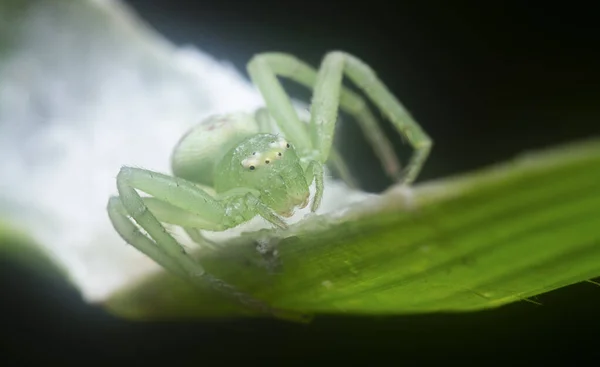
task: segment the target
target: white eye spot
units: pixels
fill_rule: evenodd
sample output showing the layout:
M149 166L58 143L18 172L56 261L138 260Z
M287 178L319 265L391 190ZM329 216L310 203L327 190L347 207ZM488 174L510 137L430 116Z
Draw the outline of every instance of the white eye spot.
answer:
M243 167L250 170L254 170L258 164L259 162L257 158L251 157L253 158L248 158L243 160L241 163Z
M283 152L289 145L287 141L281 138L278 140L272 140L270 143L270 147L273 148L266 151L257 151L250 153L252 154L246 157L241 163L243 167L250 170L254 170L261 166L268 165L279 159L283 158Z

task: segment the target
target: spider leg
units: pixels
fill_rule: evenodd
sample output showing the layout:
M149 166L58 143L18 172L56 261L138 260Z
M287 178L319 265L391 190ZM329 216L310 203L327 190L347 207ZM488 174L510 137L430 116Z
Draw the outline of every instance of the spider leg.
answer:
M261 107L255 111L254 117L256 122L259 127L259 131L263 133L270 133L272 132L271 127L271 119L269 113L267 109L263 107Z
M130 183L122 169L117 178L117 186L119 194L118 200L120 207L116 204L114 199L109 200L109 205L108 209L111 219L116 219L117 224L115 228L122 236L126 241L133 240L131 244L145 253L144 250L148 250L146 241L140 241L136 231L134 236L129 236L128 233L122 233L119 229L130 229L123 224L122 219L130 221L125 215L130 217L143 229L147 232L150 238L147 240L155 242L154 248L149 256L160 254L157 262L162 265L168 257L168 262L177 264L179 268L176 274L184 274L191 278L197 278L201 276L205 273L203 267L188 256L184 248L171 235L148 208L141 197ZM143 249L138 247L139 242L143 242ZM173 269L170 265L167 269ZM124 209L124 213L119 209Z
M197 228L183 227L183 229L187 235L193 242L202 247L209 248L213 250L218 248L219 244L213 241L208 240Z
M328 161L344 182L351 188L357 188L358 186L355 180L352 176L348 167L341 156L336 149L332 146ZM255 113L255 118L261 132L267 133L272 131L271 126L272 121L267 108L261 107ZM308 128L308 124L304 125Z
M305 172L307 183L310 186L314 180L316 184L316 190L312 205L311 206L311 212L315 212L320 205L322 198L324 190L323 169L323 165L318 161L313 160L309 164Z
M432 141L419 125L410 115L403 106L385 86L370 67L356 57L343 52L329 52L323 60L317 78L311 106L311 124L315 126L316 138L321 138L320 151L322 157L327 157L331 148L331 138L334 130L338 106L340 102L340 86L344 72L375 104L391 122L397 131L407 140L414 150L413 154L399 181L404 184L410 184L415 180L423 165L431 149Z
M218 247L218 244L205 238L197 227L198 226L205 226L205 221L195 215L155 197L142 197L143 202L152 214L162 223L170 223L180 225L189 238L199 246L214 249Z
M177 261L166 254L161 247L157 246L156 242L148 237L140 231L139 227L134 224L127 216L127 213L118 197L110 197L108 204L108 214L114 228L125 241L153 260L167 270L176 275L187 278L188 274L180 265ZM204 271L198 263L196 273L203 274ZM180 250L183 251L183 246Z
M283 311L274 309L262 302L205 272L204 268L192 257L188 255L183 246L166 230L161 221L193 228L212 229L224 229L223 219L228 207L202 190L194 183L181 179L137 168L123 167L117 177L117 188L120 196L110 198L107 207L109 217L115 229L123 239L172 273L189 280L197 286L204 287L209 286L225 295L232 297L247 306L262 312L278 315ZM285 223L255 197L252 192L237 193L231 195L247 202L247 207L254 211L249 215L259 215L281 227L286 227ZM158 198L142 198L136 189L158 196ZM229 210L233 217L237 215ZM142 233L141 228L148 234Z
M351 174L349 169L342 157L336 149L332 147L329 157L328 161L333 167L337 172L341 178L350 188L354 189L358 188L358 184L354 178Z
M297 150L304 156L310 156L315 153L308 134L297 114L290 99L277 79L277 65L273 63L267 54L255 56L247 65L248 72L252 80L262 94L269 112L285 136L293 140Z
M325 137L320 135L321 129L312 125L310 134L300 128L296 128L302 124L292 106L291 102L276 77L280 76L288 78L311 89L317 85L317 71L311 66L291 55L282 53L263 53L253 57L247 66L248 72L253 82L260 90L271 114L286 136L293 136L297 145L301 144L308 154L314 154L315 149L321 152L324 139L328 141L327 155L332 153L330 146L333 133ZM340 108L354 117L377 155L380 159L387 174L391 177L398 179L400 172L400 163L390 142L384 134L371 111L363 98L342 85L338 100ZM320 159L324 161L330 157L319 153ZM340 166L341 171L347 172L347 168ZM313 103L318 102L313 98Z

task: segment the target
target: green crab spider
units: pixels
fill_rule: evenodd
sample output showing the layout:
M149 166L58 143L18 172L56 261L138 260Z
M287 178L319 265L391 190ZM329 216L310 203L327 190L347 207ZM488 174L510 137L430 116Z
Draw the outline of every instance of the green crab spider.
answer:
M138 168L122 167L116 178L118 195L109 199L107 210L114 228L124 240L168 270L201 286L208 285L248 305L273 314L278 311L206 273L203 268L165 228L162 223L181 226L194 241L204 246L208 242L198 231L223 231L260 216L276 227L283 229L287 227L284 217L288 217L298 208L304 208L309 202L309 187L315 182L316 190L310 209L314 213L319 207L324 189L324 165L329 161L346 182L351 183L351 179L343 162L332 146L339 107L353 116L380 159L387 174L406 186L415 180L432 146L432 141L379 79L368 65L348 53L336 51L326 54L318 71L291 55L280 53L265 53L254 56L247 66L250 77L264 98L266 106L252 115L241 113L212 117L193 128L180 140L172 156L173 176ZM344 74L364 92L415 150L403 172L393 150L363 98L342 85ZM302 122L277 77L287 77L313 90L309 123ZM152 196L142 198L137 189ZM282 134L273 133L276 126Z

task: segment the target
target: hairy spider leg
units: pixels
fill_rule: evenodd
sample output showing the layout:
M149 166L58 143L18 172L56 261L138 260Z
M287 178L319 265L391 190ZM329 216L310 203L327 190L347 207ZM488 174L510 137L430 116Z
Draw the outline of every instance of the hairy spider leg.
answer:
M343 73L363 91L391 122L397 131L407 140L414 150L413 154L399 179L402 184L408 185L416 179L431 149L432 141L402 105L379 79L371 68L359 59L344 52L335 51L327 54L324 58L318 73L313 95L313 102L311 106L311 122L314 139L321 139L319 147L321 156L326 158L331 148L331 136L333 135L340 97L340 89Z
M315 150L320 150L321 162L331 158L341 175L343 170L345 176L349 176L347 169L335 162L342 160L332 148L333 132L326 136L321 136L321 129L313 127L309 134L303 128L289 98L278 80L277 75L288 78L310 89L314 89L317 84L318 73L314 68L292 55L283 53L263 53L255 56L248 64L247 69L252 80L262 93L269 111L286 136L294 137L301 144L305 145L308 154L314 154ZM337 93L336 98L341 109L354 117L379 158L386 173L395 180L400 180L401 166L390 142L384 134L376 119L363 98L342 85L341 78L337 89L341 88L341 92ZM327 155L323 156L320 146L324 144L327 139ZM313 124L323 119L312 116L312 109L311 116ZM313 95L312 104L323 103Z
M305 171L305 175L308 185L310 186L314 179L316 186L316 190L312 205L311 206L311 211L315 212L320 205L322 198L324 190L323 169L323 165L318 162L314 160L310 162Z
M271 119L269 113L267 109L263 107L262 107L260 108L259 108L255 111L254 116L256 122L259 128L260 132L266 133L270 133L272 132L271 127Z
M111 197L108 203L108 215L115 229L124 240L165 268L176 275L189 279L198 286L209 285L224 294L234 298L243 304L261 311L292 318L303 317L280 310L276 310L251 296L237 290L233 287L207 273L197 261L187 254L184 248L166 229L161 222L188 227L211 230L224 230L228 225L222 221L228 209L224 201L216 199L202 190L195 184L189 181L138 168L123 167L117 177L118 197ZM237 198L246 202L249 208L254 208L254 215L258 214L280 228L288 227L276 214L258 200L252 190L235 190L236 192L223 195L227 199ZM142 198L136 188L154 196ZM141 232L141 227L150 237Z
M332 147L328 161L338 173L343 181L351 188L358 189L358 185L356 181L352 176L348 167L341 156L334 147ZM272 121L271 117L267 108L261 107L255 111L255 120L261 132L270 132L272 131L271 127ZM306 129L310 125L306 124Z

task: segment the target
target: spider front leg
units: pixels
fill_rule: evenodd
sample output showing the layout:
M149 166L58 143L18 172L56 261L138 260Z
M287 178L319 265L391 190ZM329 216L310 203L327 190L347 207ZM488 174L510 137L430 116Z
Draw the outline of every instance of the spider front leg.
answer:
M348 167L339 153L333 146L328 159L328 162L331 166L338 174L343 181L351 188L356 189L358 188L358 184L352 176ZM271 116L267 108L261 106L255 113L255 119L261 132L270 132L272 124ZM305 123L307 132L308 130L308 124Z
M414 152L400 180L404 184L410 184L416 179L431 149L432 141L395 97L378 78L370 67L356 57L343 52L330 52L325 56L318 74L311 105L311 121L310 125L313 140L320 139L319 148L321 159L328 156L332 144L332 140L340 97L342 78L344 72L374 103L387 117L399 133L412 145Z
M323 164L317 161L311 161L307 167L305 171L306 180L308 185L310 186L314 180L316 185L316 189L312 205L311 206L311 212L315 212L320 206L324 190L324 179Z
M277 226L285 228L286 224L257 198L251 190L238 190L230 195L226 195L226 200L218 200L200 189L193 182L137 168L123 167L117 177L117 187L120 197L112 197L108 204L108 214L115 229L124 240L176 275L189 279L198 286L209 286L247 305L263 312L276 313L280 312L206 273L204 269L197 261L187 254L184 248L165 228L161 222L179 225L185 227L212 230L221 230L232 227L259 214ZM236 204L228 207L228 203L243 203L247 210L235 211ZM143 198L137 193L136 188L154 196L153 198ZM140 227L149 235L142 234Z
M296 144L304 148L305 154L314 156L322 140L333 141L333 134L326 136L319 136L317 131L308 132L305 124L301 123L292 105L291 101L278 81L277 76L286 77L311 89L317 88L317 71L311 66L291 55L283 53L264 53L255 56L248 64L247 68L252 81L256 84L264 98L269 112L286 136L294 137ZM400 163L390 142L384 134L364 99L347 88L340 86L341 90L337 97L336 110L338 105L341 109L354 117L382 163L387 174L392 178L398 180L400 176ZM353 184L348 171L343 162L335 150L330 148L326 157L336 168L344 180Z

